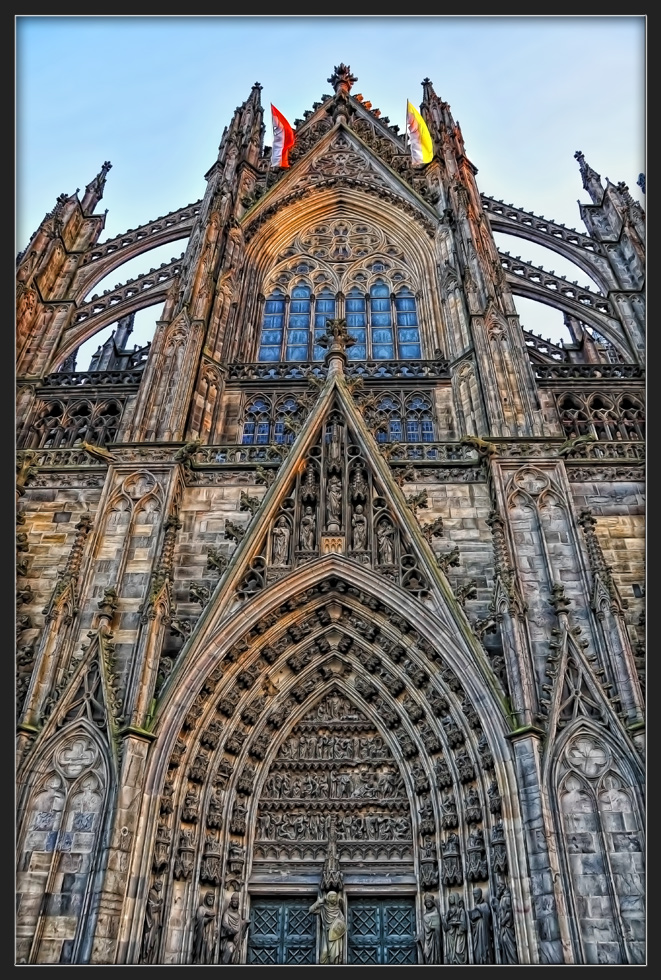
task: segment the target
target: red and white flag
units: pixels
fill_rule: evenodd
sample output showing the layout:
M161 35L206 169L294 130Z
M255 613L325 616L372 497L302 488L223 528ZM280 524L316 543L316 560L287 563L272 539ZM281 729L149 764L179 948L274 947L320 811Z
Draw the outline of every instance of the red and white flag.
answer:
M271 167L289 167L288 155L290 150L294 145L295 139L294 131L284 116L271 104L273 133L273 142L271 158Z

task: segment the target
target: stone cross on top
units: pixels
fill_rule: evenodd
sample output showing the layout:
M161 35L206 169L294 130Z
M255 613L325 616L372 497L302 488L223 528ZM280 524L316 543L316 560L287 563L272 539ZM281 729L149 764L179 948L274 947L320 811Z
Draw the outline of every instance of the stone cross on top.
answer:
M326 320L326 332L316 339L315 344L327 349L324 360L328 367L329 374L342 373L347 360L346 350L357 342L355 338L348 333L346 319L340 318Z

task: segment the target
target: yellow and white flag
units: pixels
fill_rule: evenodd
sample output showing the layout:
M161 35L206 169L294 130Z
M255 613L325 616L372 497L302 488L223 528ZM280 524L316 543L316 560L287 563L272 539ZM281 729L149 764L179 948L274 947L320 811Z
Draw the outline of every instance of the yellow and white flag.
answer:
M407 99L407 111L406 122L410 143L412 160L414 164L427 164L433 159L433 145L430 132L423 118L411 103Z

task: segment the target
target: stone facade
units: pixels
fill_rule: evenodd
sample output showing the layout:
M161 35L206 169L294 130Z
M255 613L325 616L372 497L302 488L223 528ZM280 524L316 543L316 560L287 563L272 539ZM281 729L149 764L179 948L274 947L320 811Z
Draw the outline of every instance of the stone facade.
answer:
M334 90L297 121L290 168L271 169L258 84L228 124L202 200L103 243L99 204L110 164L78 195L59 197L17 264L17 962L118 964L301 963L644 963L644 213L623 184L607 183L576 153L589 205L580 205L584 234L481 195L452 111L425 79L421 111L433 136L434 160L416 168L396 127L351 90L356 78L341 64L328 80ZM579 264L595 283L588 291L498 251L492 233L505 231L545 245ZM100 296L89 294L107 274L151 247L186 238L182 259ZM574 342L547 344L520 327L513 296L539 298L563 311ZM129 352L126 344L135 311L165 300L151 346ZM75 350L105 325L119 326L87 371L76 371Z

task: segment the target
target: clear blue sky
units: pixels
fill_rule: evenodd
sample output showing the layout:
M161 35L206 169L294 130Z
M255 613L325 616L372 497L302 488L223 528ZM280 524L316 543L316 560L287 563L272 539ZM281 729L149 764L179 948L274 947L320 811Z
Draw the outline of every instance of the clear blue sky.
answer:
M477 167L480 191L574 227L582 228L576 200L587 201L573 153L579 148L602 177L627 183L633 196L646 205L636 180L645 167L645 16L550 17L546 16L278 17L16 16L16 251L22 250L59 193L83 189L106 159L112 163L101 208L109 208L103 240L201 198L223 129L256 80L263 84L262 99L266 109L272 101L291 122L332 89L327 80L335 65L344 60L359 79L354 88L403 130L407 98L419 105L422 79L427 75L461 124L468 156ZM499 238L500 247L585 283L579 270L521 240ZM111 286L180 253L185 245L176 243L112 274ZM522 300L520 310L523 325L548 335L559 314ZM142 323L155 320L154 310L139 314ZM271 143L270 114L266 113L266 143Z

